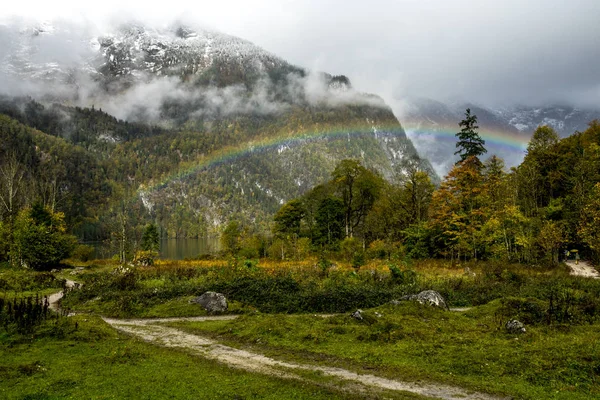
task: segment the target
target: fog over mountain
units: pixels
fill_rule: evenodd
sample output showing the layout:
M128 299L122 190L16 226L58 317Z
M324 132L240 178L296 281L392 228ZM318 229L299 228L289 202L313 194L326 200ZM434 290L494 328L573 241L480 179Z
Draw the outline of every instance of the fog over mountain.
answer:
M280 206L328 180L337 164L346 159L359 160L365 167L378 171L384 179L395 182L414 171L426 171L434 182L439 179L427 160L420 158L392 110L379 96L356 91L348 77L302 68L242 38L176 21L165 26L130 21L101 26L85 21L33 21L16 18L0 27L0 40L5 43L0 60L0 112L4 126L1 131L9 145L0 149L3 163L12 151L19 163L27 165L38 178L37 159L57 161L41 171L57 169L56 187L72 200L65 209L83 239L103 237L107 225L100 220L114 211L100 207L94 201L111 202L124 195L131 209L140 214L137 222L156 217L171 236L190 237L217 232L233 215L249 224L265 227ZM88 179L93 173L71 178L74 167L64 167L73 153L86 159L86 164L76 158L74 164L97 172L97 179ZM70 181L76 181L78 193L90 193L89 206L76 203L83 198L72 193ZM92 196L96 183L107 190ZM62 150L61 156L47 157L47 152ZM94 222L80 221L86 212ZM126 189L112 191L113 184ZM107 169L96 169L101 162ZM39 145L27 145L39 139Z
M126 3L114 1L85 4L73 1L26 3L12 3L3 7L2 16L18 15L35 18L59 17L74 20L89 19L100 25L109 21L133 18L166 24L177 18L185 18L233 35L245 38L295 64L352 76L360 90L401 97L406 94L445 100L456 97L476 103L539 104L569 101L579 106L597 104L600 88L598 65L600 58L600 30L596 19L600 12L600 3L593 0L509 1L393 1L375 0L367 3L358 1L281 1L269 0L251 3L242 1L200 2L175 0L161 6L149 7L146 2L136 1Z
M596 16L600 15L600 2L594 0L552 1L466 1L391 1L375 0L367 3L358 1L277 1L245 2L241 1L201 2L174 0L163 6L150 7L144 2L108 2L83 4L74 1L27 3L12 3L3 7L1 20L6 21L14 17L37 19L59 18L93 27L100 33L109 25L131 19L166 26L177 20L189 22L246 39L294 64L316 71L326 71L351 77L354 88L358 91L378 94L391 106L402 123L413 105L411 101L414 97L434 99L448 105L474 104L494 110L564 106L594 111L600 103L600 31ZM2 43L1 52L10 49L10 43ZM64 57L72 57L77 53L65 52ZM422 142L419 148L427 148L428 142ZM418 146L420 138L413 136Z

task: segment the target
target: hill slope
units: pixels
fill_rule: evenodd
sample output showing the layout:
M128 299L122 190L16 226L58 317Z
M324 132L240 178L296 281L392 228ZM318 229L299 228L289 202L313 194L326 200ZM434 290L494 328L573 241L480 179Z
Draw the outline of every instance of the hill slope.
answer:
M379 97L356 92L347 77L309 72L286 62L246 41L219 33L177 25L162 30L129 24L98 35L90 27L58 26L25 27L10 25L0 27L0 42L12 43L2 55L0 73L14 82L5 88L7 94L29 95L38 100L6 98L0 104L0 111L26 125L76 146L102 166L105 198L86 212L89 217L79 225L78 232L84 238L108 237L120 216L127 215L134 231L149 220L157 220L169 236L195 236L215 231L230 218L238 218L264 228L280 204L327 180L335 165L342 159L358 158L367 166L379 170L388 180L396 179L408 163L414 163L437 178L428 162L420 158L392 111ZM59 165L65 162L58 157L54 162Z

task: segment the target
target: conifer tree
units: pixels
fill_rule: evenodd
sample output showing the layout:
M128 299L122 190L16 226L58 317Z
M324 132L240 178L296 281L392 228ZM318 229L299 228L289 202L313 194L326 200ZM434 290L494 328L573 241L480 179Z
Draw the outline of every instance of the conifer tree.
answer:
M484 148L485 142L479 135L476 130L480 128L477 125L477 115L471 115L471 108L466 108L465 117L458 125L463 128L455 135L459 140L456 144L457 150L454 154L460 154L460 159L457 163L462 162L472 156L477 158L488 151Z
M143 233L142 240L142 250L147 251L159 251L160 247L160 241L159 234L156 224L148 224L145 229Z

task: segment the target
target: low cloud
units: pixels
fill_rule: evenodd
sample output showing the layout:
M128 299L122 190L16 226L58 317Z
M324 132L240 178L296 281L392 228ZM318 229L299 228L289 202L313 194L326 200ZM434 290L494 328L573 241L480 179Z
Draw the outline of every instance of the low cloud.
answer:
M345 77L334 77L320 72L292 72L276 83L272 82L264 70L249 84L245 82L222 87L195 84L193 80L184 82L177 76L165 76L134 70L128 75L108 80L99 72L108 62L101 53L98 38L101 32L109 32L117 27L99 29L83 24L60 22L56 24L38 24L20 19L14 19L0 26L1 61L0 80L3 94L14 96L30 96L43 101L67 100L80 106L94 105L119 118L128 120L156 122L167 120L183 108L191 118L199 119L220 117L238 114L272 114L285 111L292 104L303 104L333 106L348 104L365 104L385 106L381 98L359 93L353 89Z

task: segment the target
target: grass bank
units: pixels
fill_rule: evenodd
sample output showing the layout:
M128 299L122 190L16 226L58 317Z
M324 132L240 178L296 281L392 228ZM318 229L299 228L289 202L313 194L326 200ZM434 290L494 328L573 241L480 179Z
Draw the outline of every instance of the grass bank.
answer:
M313 315L273 315L259 314L243 316L235 320L203 323L183 322L169 324L186 331L215 337L232 345L250 346L266 353L307 362L319 362L402 379L444 382L477 390L513 396L522 399L588 399L600 396L600 323L575 325L536 323L527 326L527 333L518 335L507 333L503 326L506 321L520 315L510 301L496 300L487 305L477 307L463 313L451 312L411 303L396 306L386 305L365 311L363 321L359 321L346 314L325 317Z
M0 334L0 398L7 399L186 399L194 398L209 399L245 399L249 398L280 399L343 399L357 397L338 392L323 385L316 385L254 374L232 369L217 363L180 352L155 346L119 334L96 316L77 316L62 321L63 326L57 330L53 322L40 326L34 336L20 336Z

